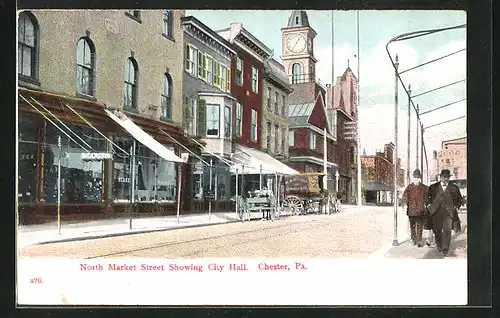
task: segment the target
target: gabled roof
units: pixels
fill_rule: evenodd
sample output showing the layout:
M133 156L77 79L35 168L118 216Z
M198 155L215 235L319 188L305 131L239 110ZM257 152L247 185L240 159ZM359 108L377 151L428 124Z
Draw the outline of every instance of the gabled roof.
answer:
M327 114L325 107L325 102L321 93L319 93L314 102L307 102L299 104L294 104L288 105L288 109L289 127L291 128L299 126L305 126L309 125L309 120L318 100L321 99L322 108L323 110L323 116L325 116L327 121L326 127L328 132L330 133L330 124L329 117Z

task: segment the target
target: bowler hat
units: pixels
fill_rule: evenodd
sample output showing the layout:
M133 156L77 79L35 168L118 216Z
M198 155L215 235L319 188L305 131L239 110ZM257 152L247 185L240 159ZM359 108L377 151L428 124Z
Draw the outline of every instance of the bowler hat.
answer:
M415 169L413 172L413 177L419 178L421 177L421 173L419 169Z
M450 177L451 173L450 174L450 170L446 169L443 169L441 172L440 176L445 177Z

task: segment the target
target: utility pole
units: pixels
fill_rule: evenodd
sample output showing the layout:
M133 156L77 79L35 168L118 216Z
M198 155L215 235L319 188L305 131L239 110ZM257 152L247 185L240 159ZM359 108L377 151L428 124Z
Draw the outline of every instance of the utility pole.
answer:
M418 168L419 149L419 130L420 130L419 126L421 125L420 121L419 108L419 104L417 104L416 107L416 113L417 117L416 126L416 158L415 167Z
M408 90L408 121L407 134L408 132L407 141L407 184L411 183L410 182L410 150L411 130L411 86L409 83Z
M61 232L61 148L62 144L61 141L61 137L59 134L58 139L58 171L57 192L57 206L58 226L58 233L60 236Z
M361 189L362 185L361 170L361 159L360 150L361 152L360 144L359 121L360 94L360 42L359 37L360 39L359 20L359 9L357 12L357 66L358 70L357 87L357 106L358 110L356 113L356 121L357 153L357 205L360 206L362 205L362 193Z
M397 164L398 142L398 72L399 62L398 55L396 55L395 62L395 82L394 107L395 112L394 119L394 130L395 150L393 156L393 174L394 172L393 180L394 184L393 191L394 217L394 235L393 246L399 246L397 234L398 209L397 182Z
M423 174L423 154L424 136L424 128L422 123L421 125L421 148L420 165L420 169L422 176Z

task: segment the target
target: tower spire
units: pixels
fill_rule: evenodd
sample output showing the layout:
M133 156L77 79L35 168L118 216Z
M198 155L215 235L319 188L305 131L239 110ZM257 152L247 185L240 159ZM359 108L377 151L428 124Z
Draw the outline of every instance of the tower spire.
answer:
M289 18L288 23L288 27L310 27L308 20L308 17L306 11L302 10L293 10Z

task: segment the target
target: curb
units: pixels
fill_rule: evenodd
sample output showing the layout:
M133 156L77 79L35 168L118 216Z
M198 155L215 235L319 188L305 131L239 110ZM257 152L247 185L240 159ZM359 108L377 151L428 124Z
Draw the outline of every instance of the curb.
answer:
M398 246L394 246L392 242L387 244L373 252L368 255L365 259L391 259L384 256L393 248L396 248L409 241L410 239L409 237L398 242Z
M192 228L203 227L225 224L229 223L242 222L239 220L226 220L225 222L213 223L198 224L190 225L175 227L171 227L152 229L139 230L126 232L121 232L90 236L69 238L57 240L40 241L29 245L42 245L47 244L60 243L98 239L113 237L141 234L167 231L172 230Z

